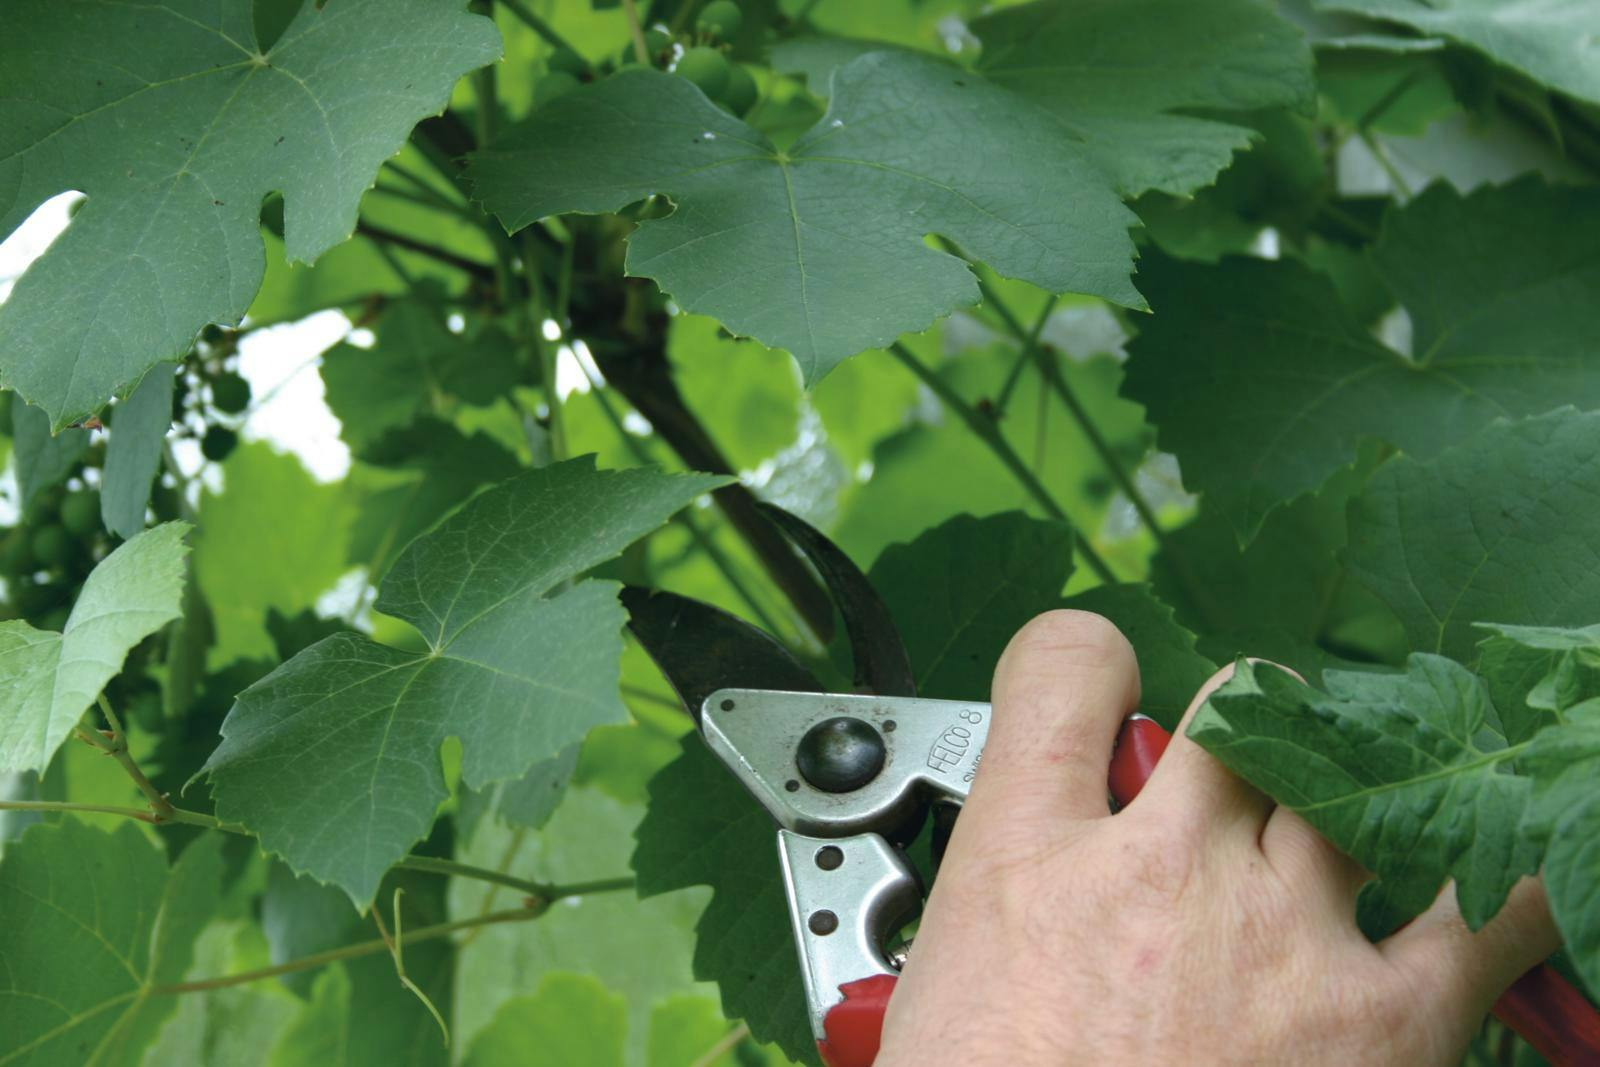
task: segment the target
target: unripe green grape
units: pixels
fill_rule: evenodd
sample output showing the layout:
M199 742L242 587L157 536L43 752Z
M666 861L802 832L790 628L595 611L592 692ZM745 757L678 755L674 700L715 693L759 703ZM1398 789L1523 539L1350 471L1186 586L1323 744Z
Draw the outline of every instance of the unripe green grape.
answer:
M576 52L568 48L557 48L547 60L548 71L565 73L575 78L588 72L589 68L588 63Z
M720 97L720 102L724 104L736 115L742 117L753 107L759 95L759 90L755 79L743 65L732 62L728 82Z
M742 25L742 13L738 5L730 0L711 0L700 12L696 25L698 30L703 34L725 41L731 40L738 32Z
M238 444L238 433L227 427L213 424L207 428L201 442L201 450L206 459L215 462L222 462L230 455Z
M72 539L63 525L59 523L50 523L34 530L31 540L32 553L42 568L56 568L65 565L71 555Z
M699 87L706 96L716 100L726 87L730 75L729 64L720 51L706 46L697 46L687 50L677 63L674 72Z
M0 548L0 570L10 576L27 575L37 569L37 563L32 552L30 531L20 527L12 530Z
M211 384L213 405L219 410L231 414L241 413L248 407L251 397L251 390L248 382L237 373L224 371Z
M643 35L647 52L653 61L657 60L672 47L673 41L672 35L666 31L659 28L651 28L644 31Z
M65 491L58 486L53 486L37 492L23 509L24 524L34 528L49 524L56 516Z
M534 107L538 109L563 96L579 88L581 83L570 73L559 71L551 71L545 75L535 84L533 94Z
M86 537L100 528L100 507L99 494L92 489L82 489L71 493L64 500L60 509L61 524L69 533L78 537Z

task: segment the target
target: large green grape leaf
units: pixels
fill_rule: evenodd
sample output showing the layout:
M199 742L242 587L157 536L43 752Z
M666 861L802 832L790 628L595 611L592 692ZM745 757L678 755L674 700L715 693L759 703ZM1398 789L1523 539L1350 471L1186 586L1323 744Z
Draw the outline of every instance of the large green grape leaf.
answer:
M1593 555L1600 532L1600 465L1595 464L1595 442L1600 439L1600 414L1580 414L1569 409L1518 422L1493 422L1470 441L1427 461L1402 456L1380 469L1351 508L1349 562L1352 575L1394 609L1404 624L1412 646L1469 662L1482 633L1471 626L1475 619L1515 625L1574 626L1592 623L1600 596L1600 572Z
M154 989L181 981L189 966L195 941L216 910L222 870L219 836L214 835L188 847L170 871L160 850L130 822L106 833L69 818L54 824L36 824L6 850L0 869L0 981L0 1060L16 1067L136 1067L146 1047L177 1003L171 996L151 996Z
M868 577L892 613L907 648L920 696L986 701L994 667L1008 640L1032 617L1057 606L1072 569L1073 531L1064 523L1034 519L1018 511L986 517L956 516L910 542L887 547L873 564Z
M1543 877L1553 914L1568 951L1592 993L1600 990L1600 847L1600 789L1600 709L1594 701L1600 689L1589 692L1589 702L1572 714L1564 725L1547 729L1536 737L1522 758L1521 768L1534 777L1533 798L1524 823L1524 831L1545 846Z
M255 41L250 0L176 0L166 5L88 0L18 0L7 11L7 33L0 43L0 95L7 99L8 120L0 137L0 233L9 234L47 197L74 188L89 197L64 234L25 273L0 311L0 379L46 410L57 428L93 412L160 362L181 356L204 324L239 322L262 279L263 251L258 222L261 201L271 191L285 194L287 256L308 262L351 235L361 194L419 119L440 110L459 76L499 57L499 37L489 20L466 15L463 3L432 0L342 0L304 5L283 35L264 54Z
M1402 920L1427 908L1447 879L1454 878L1463 916L1474 930L1497 912L1516 879L1537 869L1538 853L1516 829L1529 798L1529 782L1500 768L1504 739L1487 728L1492 707L1485 684L1465 668L1443 657L1416 653L1403 674L1328 670L1322 677L1327 692L1316 691L1276 668L1240 661L1237 674L1197 715L1188 733L1228 767L1307 819L1325 837L1380 878L1386 902Z
M938 59L898 51L863 55L835 72L830 109L817 126L786 150L722 110L684 79L635 67L562 97L473 159L475 193L513 232L554 213L612 211L653 194L667 194L678 207L669 217L643 222L629 240L628 273L655 279L684 309L711 315L732 330L793 353L809 383L852 354L887 343L979 298L976 282L965 263L924 243L929 232L945 235L1005 276L1022 278L1052 291L1088 292L1137 308L1145 303L1130 281L1133 247L1126 230L1135 220L1067 125L1042 109Z
M1464 196L1437 185L1391 216L1373 253L1377 267L1415 321L1415 359L1403 356L1379 343L1341 304L1329 279L1294 261L1229 260L1214 267L1148 259L1140 279L1158 308L1131 347L1127 392L1146 405L1164 446L1179 455L1188 487L1202 491L1229 516L1243 541L1254 535L1269 510L1320 485L1335 468L1350 463L1361 440L1378 438L1422 458L1473 436L1494 417L1542 413L1564 404L1600 408L1600 304L1589 298L1600 279L1600 190L1551 188L1533 179Z
M714 895L696 927L695 977L718 982L725 1015L746 1021L755 1040L774 1043L793 1060L810 1064L818 1063L789 918L772 819L695 735L685 736L680 756L660 771L650 783L650 806L638 829L633 864L641 897L710 884Z
M1594 103L1600 103L1600 8L1589 0L1394 0L1313 0L1316 9L1348 12L1408 25L1425 34L1449 38L1480 50L1504 65L1517 69L1550 87Z
M978 68L988 79L1057 114L1130 197L1151 190L1184 195L1210 184L1254 135L1250 128L1196 115L1196 111L1241 112L1285 105L1310 112L1315 91L1310 49L1300 30L1260 0L1211 0L1203 5L1177 0L1044 0L987 14L971 26L984 45Z
M57 749L105 686L119 672L130 649L178 615L183 591L186 524L173 522L148 530L119 547L94 569L84 583L62 633L37 630L21 620L0 623L0 771L44 770Z
M584 458L527 472L481 495L401 553L380 587L376 609L414 625L426 647L408 652L350 633L336 634L308 648L242 694L222 727L223 741L206 765L221 819L242 823L295 869L339 886L361 907L370 901L384 872L425 834L448 791L438 753L447 736L461 739L461 779L473 789L520 775L581 737L592 726L626 717L617 691L623 615L613 583L591 580L562 587L656 527L695 497L727 481L710 475L665 475L654 470L598 471Z

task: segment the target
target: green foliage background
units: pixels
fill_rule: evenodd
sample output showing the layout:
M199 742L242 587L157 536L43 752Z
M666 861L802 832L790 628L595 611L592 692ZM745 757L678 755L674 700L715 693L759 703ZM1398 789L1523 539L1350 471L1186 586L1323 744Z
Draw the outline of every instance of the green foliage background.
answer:
M462 0L13 0L0 41L0 239L54 195L77 191L70 224L0 299L0 422L9 464L0 555L0 1064L747 1067L813 1059L768 819L702 747L671 690L626 632L619 582L701 598L766 628L831 686L850 684L832 607L754 505L770 500L819 526L864 569L898 621L923 694L981 700L1007 637L1034 613L1065 605L1108 615L1139 651L1146 712L1170 726L1215 665L1248 653L1296 667L1311 685L1247 669L1205 708L1192 735L1375 872L1359 917L1375 937L1418 912L1452 880L1469 923L1487 921L1517 877L1542 869L1568 947L1554 964L1591 994L1600 991L1600 463L1600 8L1583 0L1540 5L1392 0L738 0ZM264 395L242 372L269 328L332 312L342 340L273 358L314 364L352 462L329 482L263 438ZM1489 1023L1469 1062L1537 1064L1538 1055Z

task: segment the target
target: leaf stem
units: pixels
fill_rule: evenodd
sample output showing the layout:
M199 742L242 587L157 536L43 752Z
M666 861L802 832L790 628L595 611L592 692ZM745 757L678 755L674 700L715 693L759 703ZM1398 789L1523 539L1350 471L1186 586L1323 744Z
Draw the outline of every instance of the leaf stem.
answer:
M1022 348L994 402L996 417L1004 414L1024 368L1031 360L1043 330L1059 301L1059 296L1052 295L1045 304L1023 343Z
M141 809L121 806L92 804L75 802L41 801L0 801L0 811L14 810L19 811L91 813L117 815L154 824L160 822L152 813Z
M394 864L395 868L423 872L464 877L510 888L541 899L550 899L551 886L521 878L496 870L431 856L409 855Z
M129 751L125 730L106 697L102 693L97 696L98 705L111 728L109 737L101 744L91 734L86 736L119 764L135 785L148 800L157 820L169 820L176 810L166 795L156 788L139 767Z
M640 66L651 66L649 50L645 40L637 6L637 0L622 0L622 6L626 16L636 58Z
M150 990L150 995L175 995L221 989L321 967L334 962L390 951L390 946L382 937L344 946L271 966L241 973L156 987ZM405 935L402 943L407 944L444 937L459 930L503 923L528 921L539 917L546 910L548 901L540 901L534 906L503 910L469 918L422 927Z
M427 257L482 281L492 283L494 279L494 268L490 265L429 244L409 236L377 225L362 219L357 224L355 232L377 243L402 249Z
M521 0L496 0L500 5L510 12L554 48L567 50L577 54L577 50L572 47L547 21L527 7Z
M1002 435L993 419L981 413L963 399L945 381L926 366L899 341L889 345L889 352L916 375L951 411L955 412L1009 470L1027 492L1049 516L1072 526L1080 554L1102 581L1114 585L1119 579L1107 564Z

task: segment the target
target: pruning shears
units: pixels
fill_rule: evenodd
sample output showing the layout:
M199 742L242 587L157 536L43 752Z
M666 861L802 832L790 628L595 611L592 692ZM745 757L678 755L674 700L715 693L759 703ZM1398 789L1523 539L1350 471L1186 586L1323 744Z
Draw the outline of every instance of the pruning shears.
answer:
M877 1055L884 1016L911 943L895 945L895 936L920 908L926 889L905 848L933 820L935 861L977 774L992 715L986 703L919 698L904 646L883 604L856 566L821 534L787 512L768 507L767 513L816 568L841 611L854 660L854 694L830 693L774 637L715 607L673 594L631 588L625 592L633 632L694 716L708 746L777 822L776 841L812 1033L827 1067L870 1067ZM1498 1001L1494 1012L1558 1067L1600 1064L1600 1014L1554 970L1544 965L1527 974ZM1137 795L1171 739L1161 724L1135 713L1121 727L1108 775L1108 802L1123 807Z

